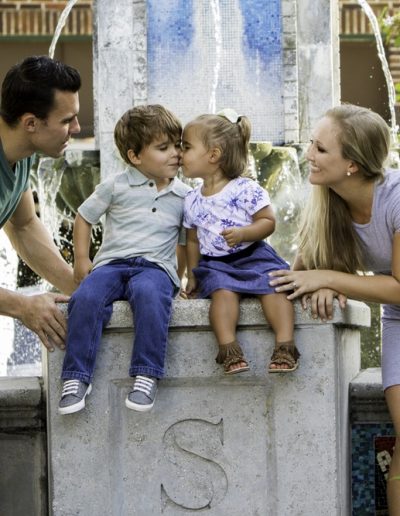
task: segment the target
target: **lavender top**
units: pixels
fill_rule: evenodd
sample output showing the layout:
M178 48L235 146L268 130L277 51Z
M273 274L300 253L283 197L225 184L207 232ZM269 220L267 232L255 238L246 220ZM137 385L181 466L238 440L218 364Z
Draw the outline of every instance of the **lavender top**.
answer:
M362 245L363 257L366 270L379 274L383 274L390 275L392 272L391 268L393 239L395 233L400 232L400 171L390 169L386 171L383 182L375 184L371 220L366 224L361 224L353 223L355 229L361 240ZM400 305L384 305L384 315L400 319Z
M252 218L255 213L270 204L269 194L255 181L244 177L239 177L232 180L217 194L209 196L203 196L201 192L201 185L187 194L184 205L184 227L193 229L197 227L197 236L199 240L201 254L209 256L221 256L233 253L248 247L252 242L244 242L230 248L220 233L226 228L246 226L252 223Z

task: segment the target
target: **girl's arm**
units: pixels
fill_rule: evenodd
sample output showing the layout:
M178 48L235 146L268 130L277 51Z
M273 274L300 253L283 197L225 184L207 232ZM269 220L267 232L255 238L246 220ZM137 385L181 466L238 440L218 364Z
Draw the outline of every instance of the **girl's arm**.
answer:
M73 232L74 256L74 279L79 284L91 271L93 267L92 261L90 260L89 255L91 236L91 232L92 226L78 213L75 220Z
M232 247L243 242L253 242L265 239L267 237L273 233L275 229L275 217L271 206L266 206L253 215L253 222L249 225L241 227L235 227L224 230L221 234L225 239L228 245Z
M196 289L197 283L192 271L198 265L200 256L199 244L197 236L197 229L187 229L187 241L186 245L187 267L187 273L188 279L186 287L186 293L189 294L193 293Z
M380 275L360 275L328 270L286 271L282 270L271 273L270 276L274 278L269 285L276 287L276 292L282 292L294 290L294 292L288 295L288 299L293 299L322 288L329 288L341 293L350 298L368 302L395 304L400 304L400 233L396 233L393 238L392 261L392 276Z

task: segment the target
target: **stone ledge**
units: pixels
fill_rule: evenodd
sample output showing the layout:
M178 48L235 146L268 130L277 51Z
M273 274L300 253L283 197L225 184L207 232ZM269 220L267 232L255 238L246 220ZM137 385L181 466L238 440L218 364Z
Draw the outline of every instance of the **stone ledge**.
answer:
M351 382L349 389L350 393L351 423L357 423L391 422L391 420L386 403L382 386L381 372L381 368L369 368L361 371Z
M327 324L318 319L313 319L309 310L304 312L299 301L294 303L295 311L295 326L310 325L322 325L326 324L342 325L358 327L369 327L370 323L370 308L360 301L348 300L347 307L343 312L339 307L338 303L335 302L333 318ZM210 300L192 300L176 299L174 302L174 307L170 325L170 330L193 328L210 328L208 315ZM241 302L240 309L239 327L258 326L264 327L268 326L265 320L259 301L255 299L245 299ZM124 301L118 301L114 303L114 309L112 317L106 331L111 329L122 328L132 328L133 324L132 315L128 302ZM67 304L61 304L60 306L65 315L67 311Z
M0 431L9 431L12 429L25 430L23 429L43 428L45 418L41 379L34 377L2 377L0 380Z

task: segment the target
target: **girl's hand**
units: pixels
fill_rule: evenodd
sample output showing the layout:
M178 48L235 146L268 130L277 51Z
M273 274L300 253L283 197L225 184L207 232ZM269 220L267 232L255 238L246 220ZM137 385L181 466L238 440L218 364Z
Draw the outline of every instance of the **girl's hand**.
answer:
M318 291L308 294L303 295L301 299L302 306L305 311L311 305L311 314L314 319L320 318L324 322L333 318L333 301L336 297L338 299L340 308L343 310L346 307L347 297L331 289L319 289Z
M243 229L239 227L235 227L237 228L230 228L225 230L220 233L224 238L226 241L229 247L233 247L236 245L240 244L243 240Z
M329 287L331 271L325 270L308 270L304 271L280 270L271 272L270 275L271 281L269 282L270 286L275 287L275 292L292 292L286 297L290 300L300 297L308 293L314 292L320 289Z
M75 282L79 285L83 280L91 271L93 269L93 265L92 261L88 258L83 258L79 259L76 259L74 265L74 278Z

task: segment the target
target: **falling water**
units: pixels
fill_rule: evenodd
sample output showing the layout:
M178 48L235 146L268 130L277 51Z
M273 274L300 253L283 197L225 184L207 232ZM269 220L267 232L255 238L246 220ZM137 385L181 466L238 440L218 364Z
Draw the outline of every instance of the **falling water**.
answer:
M391 132L393 144L397 144L397 135L398 127L396 123L395 105L396 99L396 95L394 83L390 71L385 52L378 21L374 13L366 0L358 0L359 4L367 16L371 24L375 36L378 54L382 64L382 68L385 76L388 92L388 97L391 120Z
M220 9L219 0L211 0L211 7L214 24L215 53L215 61L212 86L209 104L209 113L216 113L216 94L219 82L219 76L221 65L222 43L222 35L221 16Z
M70 12L75 4L76 4L77 0L69 0L69 1L60 16L51 44L49 48L49 56L54 59L54 56L56 45L61 33L62 29L63 29Z

